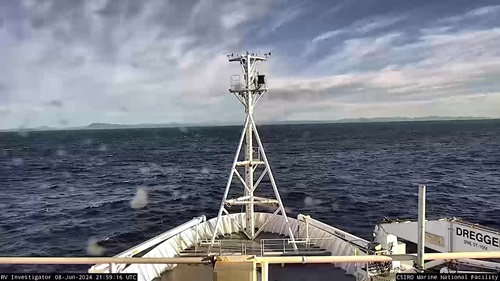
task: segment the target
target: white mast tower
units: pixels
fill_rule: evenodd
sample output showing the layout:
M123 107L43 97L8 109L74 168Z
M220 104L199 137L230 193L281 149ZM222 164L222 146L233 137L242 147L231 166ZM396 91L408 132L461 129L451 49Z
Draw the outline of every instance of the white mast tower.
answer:
M260 75L256 69L256 63L260 61L266 61L271 52L267 53L262 56L247 52L243 55L228 55L229 62L239 62L243 71L244 83L240 82L239 75L233 75L231 78L231 87L228 91L234 94L243 105L246 113L246 117L243 130L232 166L218 214L214 231L210 243L209 252L215 241L220 225L220 220L221 216L229 214L224 205L241 205L245 206L245 225L241 226L235 221L242 231L250 240L254 240L258 236L269 221L281 212L281 214L287 226L289 235L295 250L297 250L292 230L276 184L258 132L253 117L253 112L257 103L267 90L264 75ZM255 226L254 205L273 205L278 207L265 223L256 231ZM255 196L254 193L266 174L268 175L270 181L276 198L272 199ZM232 180L236 176L244 187L244 196L228 200L227 198ZM255 182L254 175L258 167L262 166L263 170ZM243 144L244 142L244 159L240 160L240 156ZM238 168L244 170L242 175Z

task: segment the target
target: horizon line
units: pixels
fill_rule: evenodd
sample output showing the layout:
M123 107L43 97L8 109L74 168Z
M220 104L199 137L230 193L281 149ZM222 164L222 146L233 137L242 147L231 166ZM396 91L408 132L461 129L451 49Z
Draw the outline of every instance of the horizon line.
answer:
M100 122L93 122L87 125L68 127L53 127L45 125L32 128L18 128L0 129L0 132L38 131L50 131L73 130L94 130L117 129L162 128L202 127L236 126L242 125L238 122L231 122L193 123L180 123L176 122L166 123L149 123L123 124ZM257 125L279 125L294 124L298 125L303 124L323 124L346 123L386 123L399 122L452 121L483 120L500 120L500 117L490 117L454 116L427 116L423 117L371 117L349 118L345 118L333 120L284 120L264 121Z

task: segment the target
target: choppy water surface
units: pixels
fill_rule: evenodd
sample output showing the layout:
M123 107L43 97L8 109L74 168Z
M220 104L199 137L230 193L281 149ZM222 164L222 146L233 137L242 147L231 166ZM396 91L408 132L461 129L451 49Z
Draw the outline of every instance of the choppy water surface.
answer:
M202 128L182 128L46 132L16 133L0 133L0 253L4 256L81 256L106 250L105 255L115 254L199 215L215 216L240 134L241 127L206 127ZM285 204L294 217L300 212L369 239L375 222L383 217L417 218L417 185L424 182L428 187L428 217L458 216L494 227L500 227L500 121L474 121L261 126L260 132ZM63 272L84 272L88 266L45 266L2 266L0 271ZM102 246L88 245L92 238ZM143 200L141 192L147 192L147 201Z

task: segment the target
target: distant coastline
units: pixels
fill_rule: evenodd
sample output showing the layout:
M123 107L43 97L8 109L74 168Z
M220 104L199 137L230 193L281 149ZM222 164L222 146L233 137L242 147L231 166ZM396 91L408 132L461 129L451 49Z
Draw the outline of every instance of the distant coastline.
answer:
M71 130L95 130L118 129L151 128L171 128L194 127L230 126L237 126L242 124L234 122L236 123L176 123L154 124L147 123L139 124L124 124L102 123L92 123L86 126L74 127L54 127L44 126L33 128L5 129L0 129L0 132L35 131L48 131ZM415 122L438 121L455 121L478 120L494 120L498 118L484 117L449 117L430 116L426 117L417 117L413 118L407 117L387 117L365 118L350 118L335 120L307 120L285 121L281 121L263 122L259 124L263 125L312 124L345 123L377 123L400 122Z

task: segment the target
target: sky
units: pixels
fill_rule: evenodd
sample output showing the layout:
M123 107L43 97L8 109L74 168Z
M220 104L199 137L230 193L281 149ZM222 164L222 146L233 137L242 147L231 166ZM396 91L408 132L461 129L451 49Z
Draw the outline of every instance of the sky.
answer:
M267 1L115 0L44 0L34 1L0 0L0 128L19 128L43 126L81 126L96 122L127 124L150 123L199 123L244 121L243 107L228 90L232 74L241 74L239 65L227 61L227 53L256 52L260 54L271 51L272 55L259 69L268 76L269 91L259 104L255 113L257 121L308 120L334 120L344 118L451 116L500 117L500 1L449 1L389 0L329 1Z

